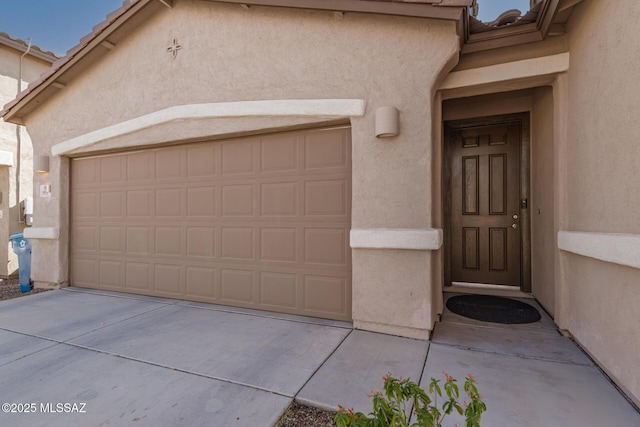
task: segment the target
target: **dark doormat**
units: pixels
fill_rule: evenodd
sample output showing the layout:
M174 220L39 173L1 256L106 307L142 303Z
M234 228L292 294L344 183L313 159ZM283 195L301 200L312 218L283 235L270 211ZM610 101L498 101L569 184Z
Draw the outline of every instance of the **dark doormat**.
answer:
M469 318L481 321L505 324L521 324L537 322L541 319L541 315L535 307L520 301L502 297L470 294L471 295L460 295L449 298L446 304L447 308L454 313Z

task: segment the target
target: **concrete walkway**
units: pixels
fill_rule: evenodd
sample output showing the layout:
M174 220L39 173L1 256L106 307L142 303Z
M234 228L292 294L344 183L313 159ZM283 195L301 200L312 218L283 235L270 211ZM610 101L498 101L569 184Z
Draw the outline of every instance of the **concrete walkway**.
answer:
M366 412L371 409L367 394L382 387L381 377L387 372L427 383L429 376L441 377L442 369L459 378L472 371L488 406L483 426L552 426L595 425L640 426L640 414L628 403L579 349L556 331L550 318L531 325L502 327L470 321L446 312L435 331L432 343L354 330L351 324L181 301L69 288L0 302L0 403L9 403L9 413L0 412L0 425L35 426L137 425L142 426L272 426L293 400L331 409L340 404Z

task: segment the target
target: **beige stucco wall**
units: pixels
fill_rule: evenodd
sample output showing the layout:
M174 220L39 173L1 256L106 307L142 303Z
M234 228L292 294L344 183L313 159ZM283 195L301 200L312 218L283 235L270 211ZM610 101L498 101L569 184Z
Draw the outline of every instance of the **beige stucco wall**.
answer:
M360 14L321 12L258 7L248 9L221 3L179 0L172 9L163 9L26 120L38 153L47 153L53 145L94 130L172 106L185 104L278 99L350 98L366 100L365 116L352 118L353 162L352 227L361 229L380 228L426 229L432 227L431 206L432 97L436 79L456 62L458 45L454 22ZM435 317L431 311L432 280L429 251L374 249L353 249L353 313L355 326L425 338ZM68 236L68 158L55 157L50 174L36 180L53 184L51 199L36 198L37 226L60 226L60 240L35 240L33 275L38 282L63 283L68 280L66 260ZM209 137L326 121L322 118L257 118L245 119L213 119L164 125L103 143L90 149L107 149L116 146L181 140L187 138ZM375 108L385 105L396 106L400 112L400 137L379 139L374 136ZM175 59L165 50L174 37L183 46Z
M0 277L7 276L17 272L17 258L6 242L11 234L24 231L24 224L19 222L19 204L25 197L32 196L33 186L33 149L31 140L28 133L24 127L0 121L0 151L8 152L13 154L13 166L0 166L0 191L1 195L0 208ZM17 93L20 57L23 53L0 44L0 107L14 99ZM22 75L22 87L26 88L27 83L36 79L50 64L28 55L23 58ZM20 159L18 159L18 150L16 146L20 138ZM16 185L19 176L19 185Z
M530 208L531 230L531 259L532 293L544 308L553 315L555 310L555 268L556 236L557 230L555 222L554 183L554 140L553 131L554 115L553 88L547 87L537 88L532 91L531 130L532 137L531 148L531 195Z
M606 2L587 0L576 8L569 25L571 57L571 67L568 76L567 138L567 229L571 231L625 233L640 234L638 167L640 159L636 122L640 116L640 82L635 71L640 68L640 45L637 41L637 23L640 18L640 3L633 0ZM561 258L568 302L567 328L586 349L636 402L640 402L640 331L637 314L640 303L640 270L563 252Z
M578 7L570 28L571 68L569 74L570 111L569 116L569 148L572 154L568 164L571 174L568 185L576 191L570 191L569 202L569 213L572 229L586 231L640 233L640 223L636 208L640 203L640 187L632 177L637 176L637 167L640 156L640 147L637 142L637 128L635 124L640 114L638 99L640 92L640 82L634 72L640 64L640 45L637 41L636 19L640 17L640 3L632 0L625 0L610 4L606 2L588 1Z

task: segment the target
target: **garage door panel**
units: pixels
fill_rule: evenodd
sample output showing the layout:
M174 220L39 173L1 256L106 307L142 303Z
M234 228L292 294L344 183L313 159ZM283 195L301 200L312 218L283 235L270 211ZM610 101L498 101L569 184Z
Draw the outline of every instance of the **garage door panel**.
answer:
M308 310L317 312L323 315L328 315L345 314L347 307L346 299L347 285L346 278L340 277L306 275L304 278L304 307Z
M120 253L124 252L123 238L124 232L124 227L120 226L100 226L99 243L99 250L102 252L109 252Z
M297 203L299 187L297 182L281 182L277 183L261 184L261 216L296 216L298 213L298 207Z
M97 192L77 192L72 203L72 208L77 219L95 219L99 217L99 207L98 203L99 197Z
M162 255L176 255L178 256L183 253L182 242L182 227L155 227L155 254Z
M214 186L208 186L204 187L189 187L187 190L187 210L186 214L188 218L199 217L212 217L216 216L216 198L217 188Z
M260 304L268 306L291 309L295 311L297 300L297 275L293 274L266 272L260 273Z
M160 295L175 297L179 297L182 293L182 287L183 267L178 265L160 264L154 264L154 290Z
M254 294L254 270L225 269L227 268L221 270L221 300L228 303L232 303L236 302L243 303L252 302Z
M327 180L309 181L305 182L305 190L304 194L305 206L305 215L320 216L347 216L347 179L341 179L339 180Z
M255 256L254 253L254 228L250 227L223 227L221 230L221 235L222 249L221 254L222 258L241 260L253 260Z
M293 263L297 262L297 228L261 228L261 244L260 259L263 261L275 261Z
M318 131L302 131L247 138L175 146L72 160L72 193L71 280L74 285L207 302L345 320L351 320L351 250L349 246L351 179L351 154L349 128Z
M186 266L186 296L190 298L204 298L207 300L216 301L219 297L219 286L218 273L217 268L193 266Z
M114 157L104 157L100 159L100 182L103 184L121 184L125 182L125 156L116 156Z
M95 259L89 259L78 256L74 259L72 273L75 281L79 284L87 286L97 286L99 283L97 279L98 277L98 261Z
M216 177L217 165L218 150L216 146L212 144L198 144L187 148L187 177Z
M168 149L155 151L155 177L157 181L176 179L183 177L183 170L186 169L183 165L184 148L172 148Z
M183 199L183 190L180 188L164 188L155 190L155 217L175 217L180 218L182 215L182 207L184 206Z
M222 144L222 171L223 175L252 174L256 172L255 168L254 153L256 144L255 141L250 140L248 141L234 141Z
M151 269L152 265L149 263L139 262L126 262L125 267L125 288L129 289L150 291L152 289L151 282Z
M212 258L216 256L216 228L212 227L187 227L187 247L186 254L190 257L203 257Z
M278 136L266 137L262 140L260 145L261 159L260 163L262 172L296 172L298 168L298 137L297 133L284 136Z
M330 130L326 131L321 131L311 132L305 135L305 141L304 145L305 153L305 168L308 169L347 168L350 164L349 157L350 147L347 140L347 136L339 130Z
M134 153L126 157L126 166L127 174L126 178L128 182L151 183L155 177L154 170L155 157L153 152L140 152L138 153Z
M108 288L117 289L123 288L122 287L124 272L124 262L118 261L101 260L98 264L98 285Z
M125 210L124 207L125 205L124 196L121 191L102 191L100 194L100 206L99 210L101 218L113 217L114 218L123 218Z
M346 266L347 262L346 256L347 238L347 234L344 229L318 229L313 228L305 230L305 240L304 261L307 263L314 263Z
M100 184L99 176L100 176L100 158L88 158L74 165L71 174L72 180L75 184L75 188L80 189L88 187L92 188L99 184Z
M81 225L74 227L72 234L72 243L78 251L98 251L98 245L97 226L92 225L88 225L84 226Z
M152 227L137 226L126 227L126 251L128 255L151 255L151 235Z
M131 191L127 191L126 196L126 209L127 217L139 217L148 219L152 219L153 207L153 190L133 190Z
M254 185L249 184L247 185L226 185L222 187L222 215L225 217L253 217L255 213L255 190Z

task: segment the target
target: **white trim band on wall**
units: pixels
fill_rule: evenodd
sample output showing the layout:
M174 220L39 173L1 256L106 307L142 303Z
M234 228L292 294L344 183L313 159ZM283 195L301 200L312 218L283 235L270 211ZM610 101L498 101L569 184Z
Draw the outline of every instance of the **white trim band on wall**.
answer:
M396 249L419 250L438 250L442 245L443 234L441 229L352 229L350 233L350 244L353 249Z
M8 151L0 150L0 166L7 166L12 167L14 166L13 157L13 153Z
M55 240L59 239L59 227L31 227L24 229L24 237L28 239L42 239Z
M564 231L558 231L558 246L561 250L588 257L603 261L636 268L640 268L640 234L629 234L607 233Z
M53 146L51 151L53 155L60 155L101 142L105 140L129 134L166 123L178 120L224 118L257 117L318 117L330 119L337 119L364 116L366 103L363 99L305 99L303 100L268 100L212 103L181 105L167 108L91 132L59 143Z

